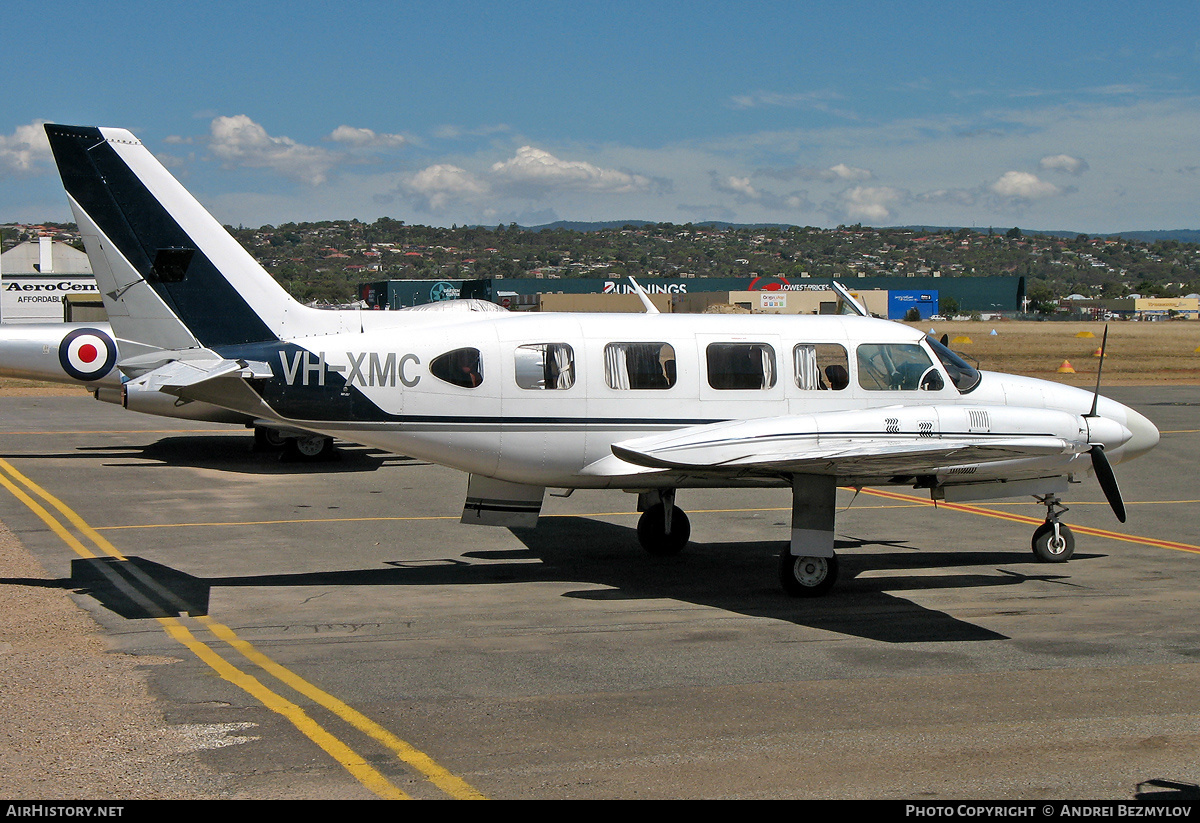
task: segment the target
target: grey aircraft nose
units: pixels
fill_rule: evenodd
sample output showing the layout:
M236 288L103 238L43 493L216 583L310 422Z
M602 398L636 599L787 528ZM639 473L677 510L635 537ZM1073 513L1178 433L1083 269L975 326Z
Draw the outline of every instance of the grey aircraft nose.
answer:
M1126 407L1126 427L1131 433L1130 439L1119 448L1119 462L1130 460L1148 452L1158 444L1160 437L1159 430L1151 421L1138 412Z

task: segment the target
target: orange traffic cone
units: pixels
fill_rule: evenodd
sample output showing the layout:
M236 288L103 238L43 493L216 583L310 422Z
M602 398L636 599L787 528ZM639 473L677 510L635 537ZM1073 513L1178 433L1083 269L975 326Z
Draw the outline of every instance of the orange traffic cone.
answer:
M1074 369L1068 360L1064 360L1062 364L1058 367L1057 372L1060 373L1075 373Z
M1098 348L1094 351L1092 356L1097 358L1102 357L1104 353L1102 347Z

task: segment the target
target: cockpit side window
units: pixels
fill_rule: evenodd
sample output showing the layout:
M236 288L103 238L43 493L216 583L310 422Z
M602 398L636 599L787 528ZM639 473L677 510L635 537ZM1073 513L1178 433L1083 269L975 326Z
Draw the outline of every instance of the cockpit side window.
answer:
M861 344L857 349L858 380L861 387L871 391L909 391L916 390L937 391L944 388L944 381L941 374L925 350L917 344Z
M793 353L796 386L804 390L843 390L849 385L848 359L846 349L838 344L813 344L803 343L795 346Z
M706 356L709 386L719 390L761 390L773 388L776 381L775 354L773 347L764 343L711 343L706 350Z
M434 377L451 384L466 388L473 388L483 384L483 373L480 350L473 348L461 348L439 355L429 362L429 371Z
M614 389L669 389L675 385L677 373L674 348L669 344L662 342L607 343L604 350L605 362L605 374L607 385Z
M563 390L570 389L575 383L575 361L572 347L566 343L524 344L515 350L515 378L518 386L523 389Z
M968 393L978 386L982 378L980 372L951 350L931 336L926 335L926 340L942 364L953 383L961 394Z

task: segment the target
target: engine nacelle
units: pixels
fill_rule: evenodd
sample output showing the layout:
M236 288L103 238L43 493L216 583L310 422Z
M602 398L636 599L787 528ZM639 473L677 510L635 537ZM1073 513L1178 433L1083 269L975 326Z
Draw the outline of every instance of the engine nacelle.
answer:
M253 422L251 418L204 402L184 400L162 392L130 390L127 385L119 388L100 387L93 394L97 400L122 406L129 410L152 415L194 420L247 425Z

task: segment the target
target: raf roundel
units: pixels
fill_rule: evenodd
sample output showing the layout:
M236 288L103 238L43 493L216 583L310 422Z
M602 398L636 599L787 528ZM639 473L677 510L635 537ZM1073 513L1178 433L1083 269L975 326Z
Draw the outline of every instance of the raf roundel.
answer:
M86 381L98 380L104 377L114 367L117 357L117 347L111 337L102 331L90 328L75 329L65 336L59 346L59 360L64 371L73 378Z

